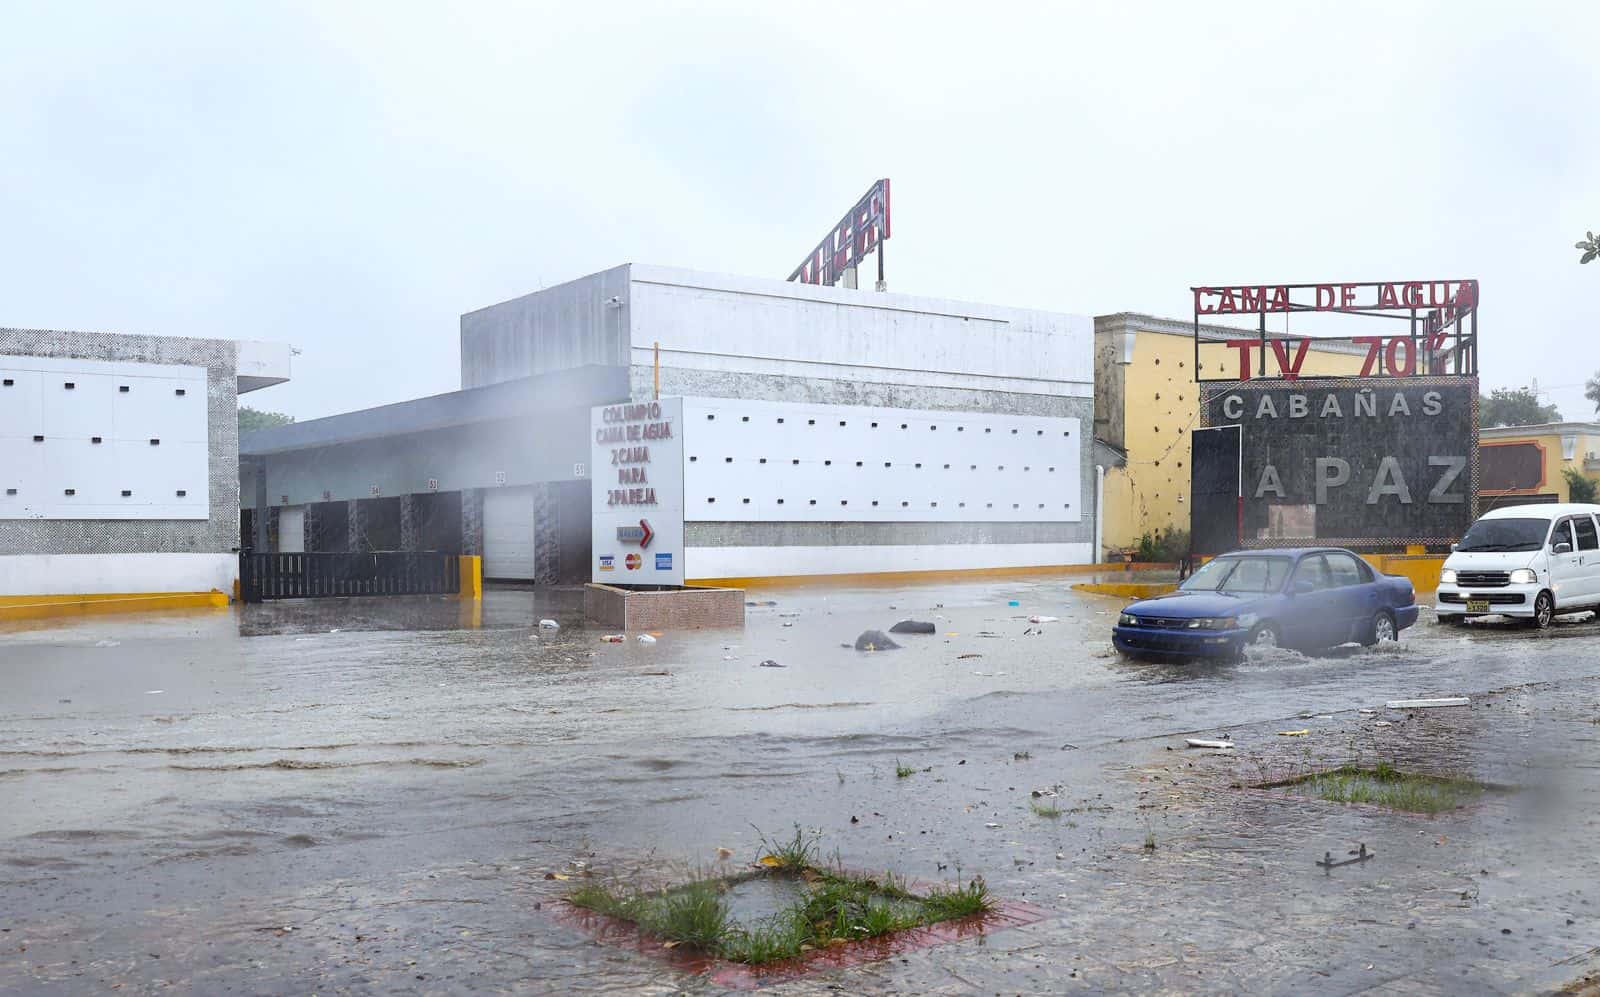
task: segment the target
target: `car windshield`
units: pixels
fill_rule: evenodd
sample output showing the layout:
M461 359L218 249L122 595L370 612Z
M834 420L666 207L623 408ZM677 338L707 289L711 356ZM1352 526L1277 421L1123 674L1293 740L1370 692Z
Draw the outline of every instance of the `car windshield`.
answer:
M1228 594L1274 592L1280 590L1291 565L1287 558L1259 556L1217 558L1205 564L1179 587L1185 591L1204 591Z
M1457 546L1457 550L1462 552L1485 551L1533 551L1541 548L1551 522L1546 519L1520 518L1481 519L1473 524Z

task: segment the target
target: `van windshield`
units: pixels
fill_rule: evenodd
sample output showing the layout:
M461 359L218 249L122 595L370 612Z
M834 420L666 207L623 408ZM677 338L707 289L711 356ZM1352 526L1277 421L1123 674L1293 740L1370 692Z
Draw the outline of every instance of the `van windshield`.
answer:
M1550 521L1545 519L1514 518L1481 519L1473 524L1457 546L1457 550L1462 552L1487 551L1534 551L1541 548L1550 526Z

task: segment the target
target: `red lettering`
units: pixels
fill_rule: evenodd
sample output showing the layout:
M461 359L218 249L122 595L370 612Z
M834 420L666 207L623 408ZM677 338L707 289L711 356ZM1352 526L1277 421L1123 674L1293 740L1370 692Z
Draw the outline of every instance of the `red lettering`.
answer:
M1288 312L1290 309L1288 288L1284 286L1279 286L1274 289L1272 300L1272 310L1282 312Z
M1406 306L1414 308L1421 306L1423 302L1422 295L1422 285L1418 282L1409 282L1404 285L1404 301Z
M1209 305L1204 302L1203 296L1215 293L1211 288L1197 288L1194 290L1195 302L1195 310L1197 314L1214 314L1216 310L1215 305Z
M1379 289L1379 295L1378 308L1399 308L1395 287L1393 284L1382 284Z
M1351 284L1345 284L1341 286L1341 300L1340 305L1341 309L1349 308L1355 306L1356 292L1356 286Z
M1416 363L1415 349L1411 340L1405 337L1395 337L1389 340L1385 355L1386 366L1390 374L1394 376L1409 376L1415 373ZM1401 345L1405 347L1405 362L1403 368L1397 360L1397 353Z
M1309 347L1309 340L1301 339L1292 365L1288 358L1287 345L1285 341L1276 339L1271 341L1271 346L1276 357L1279 368L1287 380L1292 381L1297 380Z
M1332 285L1317 285L1315 310L1322 311L1330 310L1334 307L1335 295Z
M1240 371L1239 380L1247 380L1251 378L1250 367L1250 351L1254 344L1251 340L1234 339L1225 341L1225 347L1239 350Z
M1383 344L1383 339L1379 337L1357 337L1352 341L1369 347L1364 363L1360 372L1360 376L1370 376L1373 370Z
M1233 292L1231 288L1223 288L1221 294L1221 299L1216 309L1216 313L1237 313L1238 309Z
M1263 310L1265 303L1265 289L1261 287L1254 288L1244 287L1240 289L1241 301L1240 310L1244 312L1259 312Z

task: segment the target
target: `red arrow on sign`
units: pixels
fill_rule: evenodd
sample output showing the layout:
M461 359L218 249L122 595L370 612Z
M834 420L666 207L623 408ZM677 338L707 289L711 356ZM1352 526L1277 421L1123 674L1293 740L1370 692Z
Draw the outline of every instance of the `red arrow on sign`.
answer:
M647 520L641 519L639 524L643 532L640 542L641 550L648 548L654 534Z

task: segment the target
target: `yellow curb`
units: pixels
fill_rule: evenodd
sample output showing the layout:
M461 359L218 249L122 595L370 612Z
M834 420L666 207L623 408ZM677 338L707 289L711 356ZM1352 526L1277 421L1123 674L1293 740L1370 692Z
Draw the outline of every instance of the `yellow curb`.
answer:
M229 604L229 597L220 591L181 593L108 594L38 595L0 597L0 621L27 620L115 613L158 611L193 608L226 608Z
M1091 582L1074 584L1071 589L1084 593L1134 599L1154 598L1177 590L1177 583L1159 583L1115 582L1111 583Z

